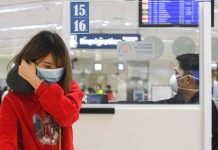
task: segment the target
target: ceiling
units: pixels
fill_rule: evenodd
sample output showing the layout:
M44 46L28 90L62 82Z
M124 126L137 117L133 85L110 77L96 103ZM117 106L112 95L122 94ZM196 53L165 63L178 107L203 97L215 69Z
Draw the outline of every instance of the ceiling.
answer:
M41 30L46 30L51 29L56 31L60 33L62 32L62 7L62 0L0 0L0 57L9 57L13 56L16 52L20 50L29 39L31 37L36 33ZM169 50L173 42L177 37L183 36L187 36L191 38L196 42L198 42L198 30L194 28L171 28L169 31L169 28L151 28L147 29L143 28L138 28L138 16L137 12L138 6L137 0L90 0L90 29L92 33L140 33L144 39L145 38L150 35L157 36L163 40L166 46ZM215 26L213 29L213 35L218 37L218 7L215 7ZM91 54L83 55L78 52L77 51L77 55L84 57L88 57L91 55L96 58L96 54ZM216 5L218 6L218 0L215 0ZM105 57L109 55L106 52Z

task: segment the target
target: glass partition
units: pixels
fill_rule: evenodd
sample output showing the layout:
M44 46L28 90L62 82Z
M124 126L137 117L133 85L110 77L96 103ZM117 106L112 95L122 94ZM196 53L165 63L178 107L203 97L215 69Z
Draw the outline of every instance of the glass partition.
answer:
M90 35L71 35L70 40L74 77L78 82L81 88L85 91L86 95L83 100L83 103L101 103L126 104L199 104L198 90L199 84L199 49L198 4L195 0L191 1L174 1L160 2L148 0L142 1L89 1L90 29ZM158 14L157 18L163 21L155 22L150 22L155 26L147 25L152 18ZM102 95L107 95L107 101L103 101ZM95 102L92 101L93 97L98 97ZM138 26L144 21L143 27ZM176 10L177 6L180 9ZM155 9L157 12L155 15Z

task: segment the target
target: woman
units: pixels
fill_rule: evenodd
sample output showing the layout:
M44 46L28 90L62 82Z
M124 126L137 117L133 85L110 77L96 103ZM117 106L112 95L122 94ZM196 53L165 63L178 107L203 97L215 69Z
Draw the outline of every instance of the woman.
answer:
M72 81L72 70L68 51L63 41L58 34L47 31L42 31L33 37L22 50L12 61L18 68L18 75L27 82L34 91L23 93L12 89L4 98L0 111L0 148L6 150L52 150L73 150L73 143L72 124L78 119L83 95L83 93L79 88L75 81ZM20 80L12 79L17 82ZM15 87L17 84L13 83Z

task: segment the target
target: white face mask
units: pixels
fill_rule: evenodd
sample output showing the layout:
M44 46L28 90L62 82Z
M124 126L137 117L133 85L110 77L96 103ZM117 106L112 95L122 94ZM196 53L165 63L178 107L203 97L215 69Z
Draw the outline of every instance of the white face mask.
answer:
M177 93L178 91L178 86L176 77L175 73L171 76L170 81L170 85L173 92Z
M173 92L177 93L178 91L178 89L189 90L194 91L198 91L198 89L190 89L179 87L178 86L177 81L183 79L188 76L190 76L197 80L199 80L199 79L193 76L189 75L184 76L178 79L176 77L175 73L171 76L170 81L170 85L173 91Z
M46 69L37 67L37 75L40 79L44 79L46 81L50 83L54 83L60 81L61 78L64 72L64 68L63 67L55 69Z

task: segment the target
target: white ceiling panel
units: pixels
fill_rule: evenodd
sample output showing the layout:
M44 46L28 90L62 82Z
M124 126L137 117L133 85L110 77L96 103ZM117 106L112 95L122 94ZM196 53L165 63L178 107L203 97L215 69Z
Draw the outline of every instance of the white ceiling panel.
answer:
M2 5L7 3L0 1L0 55L6 55L10 54L12 55L21 49L28 40L35 34L41 30L54 30L56 31L62 29L62 5L61 1L57 0L53 1L41 1L37 0L27 1L19 0L8 1L7 5Z
M136 29L138 25L138 3L135 1L120 1L116 2L106 1L95 1L90 3L90 13L91 25L93 29L119 29Z
M57 1L55 0L0 0L0 6L16 5L30 3L40 2L51 1Z
M62 26L62 0L0 0L0 54L13 54L17 51L21 49L26 42L36 33L41 30L51 29L53 30L60 31ZM138 0L90 0L90 29L92 33L140 33L144 39L148 36L157 36L161 38L165 43L167 49L171 49L171 46L174 40L180 36L187 36L193 39L197 44L198 40L198 30L195 28L138 28ZM214 8L216 8L215 19L215 26L213 34L217 34L218 28L218 7ZM83 57L83 53L76 53L82 57ZM107 52L104 56L110 58ZM218 0L215 1L217 7L218 5ZM90 56L84 56L85 57L89 57Z

